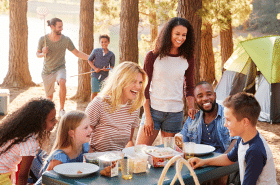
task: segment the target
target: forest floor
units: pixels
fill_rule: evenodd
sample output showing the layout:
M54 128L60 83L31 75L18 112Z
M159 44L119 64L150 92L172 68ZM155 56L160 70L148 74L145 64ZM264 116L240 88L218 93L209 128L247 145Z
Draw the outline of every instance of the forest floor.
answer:
M280 150L280 124L278 123L274 124L270 124L265 122L259 122L257 125L258 130L264 137L267 141L273 154L277 175L277 181L280 185L280 154L279 156ZM21 89L15 88L9 88L10 92L10 103L8 107L8 114L16 110L26 102L30 99L34 97L45 97L44 90L42 83L37 85L33 87ZM76 94L77 87L67 87L67 97L65 107L65 111L75 110L79 110L84 111L86 108L89 102L79 102L70 99ZM58 116L59 103L58 92L58 86L56 86L56 91L54 94L54 101L56 106ZM56 127L52 132L51 136L50 145L45 148L45 150L50 151L51 146L54 141L56 132ZM161 144L160 136L158 136L153 145ZM133 140L135 141L137 134L138 129L136 129ZM0 122L4 117L6 116L0 116Z

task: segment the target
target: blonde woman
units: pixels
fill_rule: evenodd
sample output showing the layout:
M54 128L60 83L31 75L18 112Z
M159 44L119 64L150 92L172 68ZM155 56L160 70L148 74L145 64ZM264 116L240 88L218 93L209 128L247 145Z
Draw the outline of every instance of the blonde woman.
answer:
M63 163L78 162L83 162L83 154L89 152L89 145L90 135L92 130L89 124L89 118L84 112L75 110L76 111L70 111L65 114L60 121L54 144L49 156L46 160L41 172L53 170L54 167L58 165ZM42 183L41 178L35 183L37 185Z
M143 104L145 99L144 95L144 91L147 81L147 77L145 72L138 64L131 62L123 62L116 67L105 82L104 86L100 93L92 100L86 109L86 112L89 116L90 120L90 124L93 130L90 142L91 150L100 152L104 151L121 150L126 147L134 146L132 139L134 132L134 128L139 125L139 109Z

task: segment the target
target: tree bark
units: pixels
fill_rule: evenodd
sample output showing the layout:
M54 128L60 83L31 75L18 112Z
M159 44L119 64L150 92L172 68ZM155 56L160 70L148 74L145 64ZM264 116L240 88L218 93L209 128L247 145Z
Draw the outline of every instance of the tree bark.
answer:
M79 40L79 50L87 54L91 53L93 49L94 37L94 0L81 0L80 3L80 19ZM81 75L79 76L78 77L78 86L76 94L73 98L74 99L78 99L83 102L86 101L90 100L91 88L90 83L91 85L91 79L90 75ZM78 61L78 73L81 74L79 73L89 72L91 68L90 67L87 61L80 59Z
M222 27L220 33L221 51L222 67L222 71L223 73L224 69L223 67L227 60L229 59L233 52L233 45L232 28L232 24L231 26L232 21L231 16L228 16L226 19L225 27L223 30ZM230 15L230 11L229 10L225 10L225 15Z
M178 17L186 18L192 25L194 29L195 37L196 41L195 48L195 83L198 83L200 79L200 75L199 71L200 67L200 62L201 42L201 32L202 18L198 15L197 14L198 10L202 8L202 0L178 0L178 6L177 11Z
M120 59L120 63L126 61L131 61L136 63L140 62L138 60L138 33L139 13L138 6L139 0L122 0L121 3L120 24L120 34L119 47Z
M9 0L9 6L10 10L9 11L10 20L9 33L9 65L8 72L3 82L2 86L22 87L26 87L36 85L32 80L29 69L28 60L28 38L27 15L27 0Z
M151 38L151 48L149 49L153 49L153 44L157 37L158 33L158 28L157 19L156 12L154 8L151 8L150 12L149 13L150 30ZM155 4L155 0L150 0L151 4L155 5L153 4Z
M200 67L200 81L206 81L212 84L215 80L215 63L213 50L212 35L212 25L209 23L205 23L204 25L203 23L203 28L201 31L201 57L200 62L201 60Z

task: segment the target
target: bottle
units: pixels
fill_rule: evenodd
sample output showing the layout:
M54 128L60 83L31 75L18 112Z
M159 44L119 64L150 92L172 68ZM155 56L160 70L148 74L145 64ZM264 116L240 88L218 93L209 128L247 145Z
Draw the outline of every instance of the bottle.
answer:
M126 155L122 160L121 158L121 168L122 178L125 180L132 179L133 175L133 170L134 164L132 159L128 159Z

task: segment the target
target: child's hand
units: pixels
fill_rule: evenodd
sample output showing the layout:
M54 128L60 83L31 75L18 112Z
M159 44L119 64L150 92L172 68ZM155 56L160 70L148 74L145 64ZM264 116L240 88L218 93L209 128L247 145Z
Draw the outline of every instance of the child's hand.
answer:
M95 71L97 73L98 73L102 70L100 68L96 68Z
M105 65L102 70L105 71L110 71L110 68L107 66L105 69Z
M203 159L200 159L196 157L191 157L193 158L188 159L188 161L192 168L195 169L204 165L204 163Z

